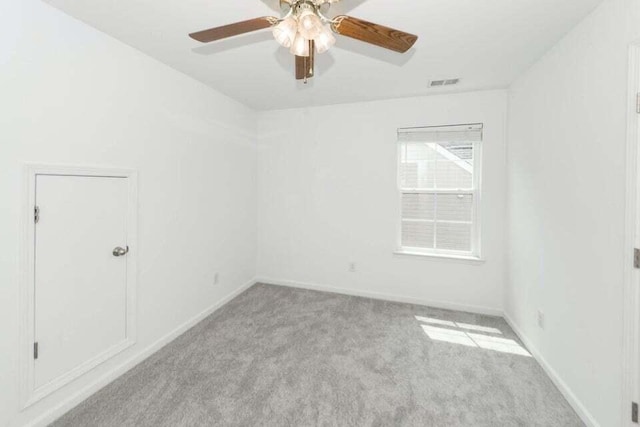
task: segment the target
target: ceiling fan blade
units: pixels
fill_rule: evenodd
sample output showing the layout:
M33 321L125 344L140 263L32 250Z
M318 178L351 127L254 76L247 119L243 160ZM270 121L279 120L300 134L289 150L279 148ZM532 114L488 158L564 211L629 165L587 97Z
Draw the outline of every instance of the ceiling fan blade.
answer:
M332 28L336 33L398 52L403 53L410 49L414 45L418 38L417 36L394 29L352 17L342 15L335 18Z
M196 32L189 34L190 37L201 42L206 43L246 33L268 28L277 23L278 19L274 17L262 17L209 29Z
M315 45L312 39L309 43L309 57L295 56L296 72L296 80L305 80L314 76L315 72Z

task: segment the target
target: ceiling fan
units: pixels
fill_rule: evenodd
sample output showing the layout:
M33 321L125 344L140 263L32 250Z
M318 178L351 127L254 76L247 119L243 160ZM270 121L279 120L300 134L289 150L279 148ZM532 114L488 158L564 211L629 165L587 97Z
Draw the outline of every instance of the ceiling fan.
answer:
M296 79L305 81L314 76L314 56L325 52L335 44L336 40L332 32L398 52L403 53L410 49L417 40L417 36L394 29L345 15L328 18L325 14L332 3L340 0L279 0L285 12L282 18L267 16L191 33L190 37L202 43L207 43L263 29L271 28L275 40L295 55L295 73Z

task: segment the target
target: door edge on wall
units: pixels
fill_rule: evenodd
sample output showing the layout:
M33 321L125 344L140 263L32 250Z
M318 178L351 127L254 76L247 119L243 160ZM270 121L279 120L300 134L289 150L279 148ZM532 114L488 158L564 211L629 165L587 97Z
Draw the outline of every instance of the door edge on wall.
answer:
M640 363L639 359L640 333L639 317L640 313L640 269L634 267L634 248L640 248L640 180L640 97L640 39L630 45L629 52L629 75L627 109L626 185L625 230L624 265L623 338L623 358L622 397L621 408L623 425L637 425L632 420L632 403L640 400Z
M51 164L27 163L23 167L23 189L19 248L20 268L19 317L19 331L20 341L19 350L20 394L21 410L26 409L48 395L68 384L130 347L136 343L136 325L137 253L137 170L107 167L55 165ZM38 175L47 175L128 178L127 244L133 249L127 257L126 286L126 339L45 385L35 388L34 350L35 334L35 270L35 231L36 179Z

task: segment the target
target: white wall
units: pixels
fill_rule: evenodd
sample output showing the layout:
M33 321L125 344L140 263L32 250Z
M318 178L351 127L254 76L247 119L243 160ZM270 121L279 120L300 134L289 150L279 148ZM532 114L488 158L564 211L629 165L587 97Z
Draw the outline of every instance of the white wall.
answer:
M508 163L509 167L508 201L510 222L509 273L506 300L506 313L574 395L577 402L585 407L593 422L605 426L622 426L621 410L624 405L626 415L630 402L622 402L622 356L625 193L625 158L627 103L628 44L640 36L640 3L636 0L607 0L511 87L509 99ZM536 309L544 310L547 326L542 331L536 324Z
M394 100L260 113L258 129L260 138L259 171L259 234L258 277L267 282L308 284L335 287L351 293L369 294L376 293L439 305L501 313L503 300L505 197L505 138L506 94L503 90ZM404 127L472 123L485 123L483 179L483 252L486 262L480 265L428 258L394 255L399 212L397 185L397 128ZM357 263L357 273L348 272L349 261Z
M256 257L256 177L255 116L252 111L181 74L35 0L0 2L0 201L0 426L23 425L49 410L117 366L139 354L142 350L192 317L217 303L254 277ZM19 278L18 255L22 191L22 166L25 161L60 164L112 166L139 170L139 248L138 299L138 345L20 414L19 410L18 335L18 306ZM214 272L220 272L220 285L212 286Z

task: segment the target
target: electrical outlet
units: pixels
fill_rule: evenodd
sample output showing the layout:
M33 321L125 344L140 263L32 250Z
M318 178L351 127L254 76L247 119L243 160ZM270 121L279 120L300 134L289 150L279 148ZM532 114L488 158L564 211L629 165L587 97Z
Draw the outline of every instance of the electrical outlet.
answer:
M349 272L356 272L356 264L355 262L351 262L349 265Z
M214 275L213 280L213 284L216 285L218 284L219 280L219 274L216 272Z
M545 317L544 313L540 310L538 310L537 315L537 320L538 326L542 329L546 328L545 327Z

